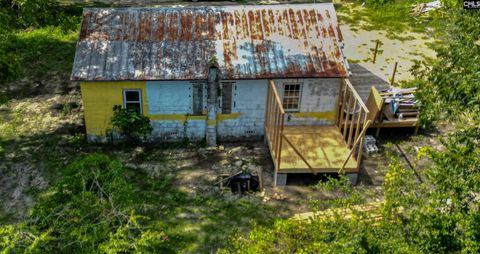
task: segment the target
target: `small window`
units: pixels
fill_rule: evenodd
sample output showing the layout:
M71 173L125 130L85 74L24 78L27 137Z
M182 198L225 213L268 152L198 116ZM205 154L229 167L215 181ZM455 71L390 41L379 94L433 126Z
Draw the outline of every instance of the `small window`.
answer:
M140 114L143 112L142 111L141 90L125 90L123 91L124 101L124 108L125 108L127 112L135 112Z
M298 111L299 109L300 102L301 88L301 84L299 83L286 83L288 84L284 84L283 101L283 106L286 111Z

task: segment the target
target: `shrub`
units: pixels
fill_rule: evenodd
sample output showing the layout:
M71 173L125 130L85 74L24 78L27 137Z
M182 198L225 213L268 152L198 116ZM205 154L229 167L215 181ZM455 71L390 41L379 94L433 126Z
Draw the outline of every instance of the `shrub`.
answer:
M119 161L99 153L94 153L82 157L67 166L64 179L52 187L43 195L35 206L27 223L16 225L0 226L0 249L6 253L126 253L135 251L140 252L161 252L165 249L167 238L161 227L155 224L151 225L148 217L135 214L134 209L134 200L138 199L131 183L125 179L125 169Z
M113 115L111 119L112 126L114 132L119 134L123 137L127 139L127 141L137 141L142 138L145 139L151 133L153 129L150 123L150 119L142 114L132 111L127 111L120 106L116 104L113 108Z
M23 70L20 63L21 62L19 58L16 54L9 52L5 52L4 50L0 49L0 81L11 81L21 76Z

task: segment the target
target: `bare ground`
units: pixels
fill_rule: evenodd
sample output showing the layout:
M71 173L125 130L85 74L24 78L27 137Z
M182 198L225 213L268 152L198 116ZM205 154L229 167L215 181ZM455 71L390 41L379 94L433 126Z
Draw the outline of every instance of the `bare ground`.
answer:
M45 189L62 175L58 172L51 172L50 168L65 165L79 154L99 150L99 146L83 144L84 134L84 127L80 96L78 90L78 84L67 82L68 74L59 74L39 83L27 79L19 81L17 85L28 91L22 97L0 107L0 197L2 204L0 208L0 221L17 221L22 219L35 202L36 195ZM262 177L265 189L248 197L276 207L280 216L289 216L293 214L309 211L309 200L330 198L332 194L320 193L308 185L322 178L311 175L290 177L289 186L276 188L272 186L273 178L273 168L267 149L262 142L248 144L230 143L215 151L192 148L161 148L139 147L132 152L128 152L115 149L112 153L120 158L129 166L147 171L153 177L163 174L171 175L179 189L191 195L221 192L216 184L219 175L235 173L242 169L258 172ZM428 159L415 157L418 151L423 146L442 148L437 138L449 130L443 125L439 130L430 131L417 136L411 136L408 130L396 130L383 132L379 142L380 154L366 157L363 164L358 188L377 193L376 199L381 200L381 185L388 167L388 155L402 156L395 143L402 149L410 162L418 167L421 175L421 169L429 166ZM384 43L376 65L371 67L388 79L393 61L400 61L399 79L409 79L407 71L413 60L431 53L420 35L414 34L415 40L411 41L392 40L385 37L385 31L363 31L352 29L345 23L342 27L346 38L346 53L349 58L368 63L375 39L381 39ZM130 4L147 3L147 1L125 1L126 5ZM230 2L208 2L208 4L233 4ZM239 198L231 194L225 193L224 198ZM159 1L148 1L161 4L172 4ZM179 4L192 4L187 1ZM103 145L101 149L109 151Z

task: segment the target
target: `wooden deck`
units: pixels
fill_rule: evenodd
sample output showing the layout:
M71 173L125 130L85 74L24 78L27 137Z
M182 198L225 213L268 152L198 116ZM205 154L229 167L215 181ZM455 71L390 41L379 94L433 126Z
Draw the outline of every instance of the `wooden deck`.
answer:
M285 126L283 131L284 137L281 148L281 159L280 166L278 170L279 173L316 173L337 172L342 166L347 157L351 151L348 147L340 131L336 125L330 126ZM357 172L357 162L352 155L345 167L345 172ZM293 144L297 150L301 153L313 170L302 160L289 143ZM285 138L290 141L286 142Z
M286 185L287 173L348 173L349 178L355 184L362 155L363 139L371 121L367 119L369 111L352 85L348 80L343 80L338 98L335 124L323 126L293 126L285 125L285 112L273 80L269 81L265 122L265 136L275 169L274 178L275 185ZM348 125L343 123L345 114L339 112L356 112L355 121L350 120Z

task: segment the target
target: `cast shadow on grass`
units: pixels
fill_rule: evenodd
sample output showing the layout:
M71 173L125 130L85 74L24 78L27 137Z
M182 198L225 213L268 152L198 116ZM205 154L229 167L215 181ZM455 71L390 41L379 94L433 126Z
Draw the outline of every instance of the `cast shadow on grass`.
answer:
M175 180L179 171L173 168L154 176L140 166L144 162L141 158L137 158L128 164L125 177L133 185L138 198L134 203L133 208L137 214L146 215L150 224L161 225L161 229L165 231L168 236L169 249L175 252L204 253L210 253L226 245L230 236L236 232L245 233L254 225L268 225L272 223L276 213L273 208L265 204L254 195L236 196L227 192L223 192L212 186L206 186L195 190L193 194L181 188L190 186L178 186ZM3 163L11 164L18 163L28 163L46 177L50 186L63 178L64 167L81 156L96 152L104 153L114 157L124 156L133 153L137 146L119 146L108 144L86 143L84 134L84 125L66 124L49 133L17 137L10 139L0 140L0 144L7 149L6 159ZM34 197L40 194L46 189L31 190L35 186L27 186L26 191ZM27 217L19 216L12 219L2 216L2 222L19 222ZM169 158L161 157L156 163L168 163ZM15 213L27 214L27 211L15 211ZM151 147L150 149L172 149ZM194 166L191 170L196 170Z
M73 89L77 89L78 85L70 83L70 74L75 53L77 30L63 31L61 27L46 27L27 31L19 31L7 37L0 45L0 52L7 52L15 58L9 60L19 62L18 66L20 75L11 82L0 82L0 91L3 91L8 97L18 99L33 97L37 95L46 94L66 94Z

